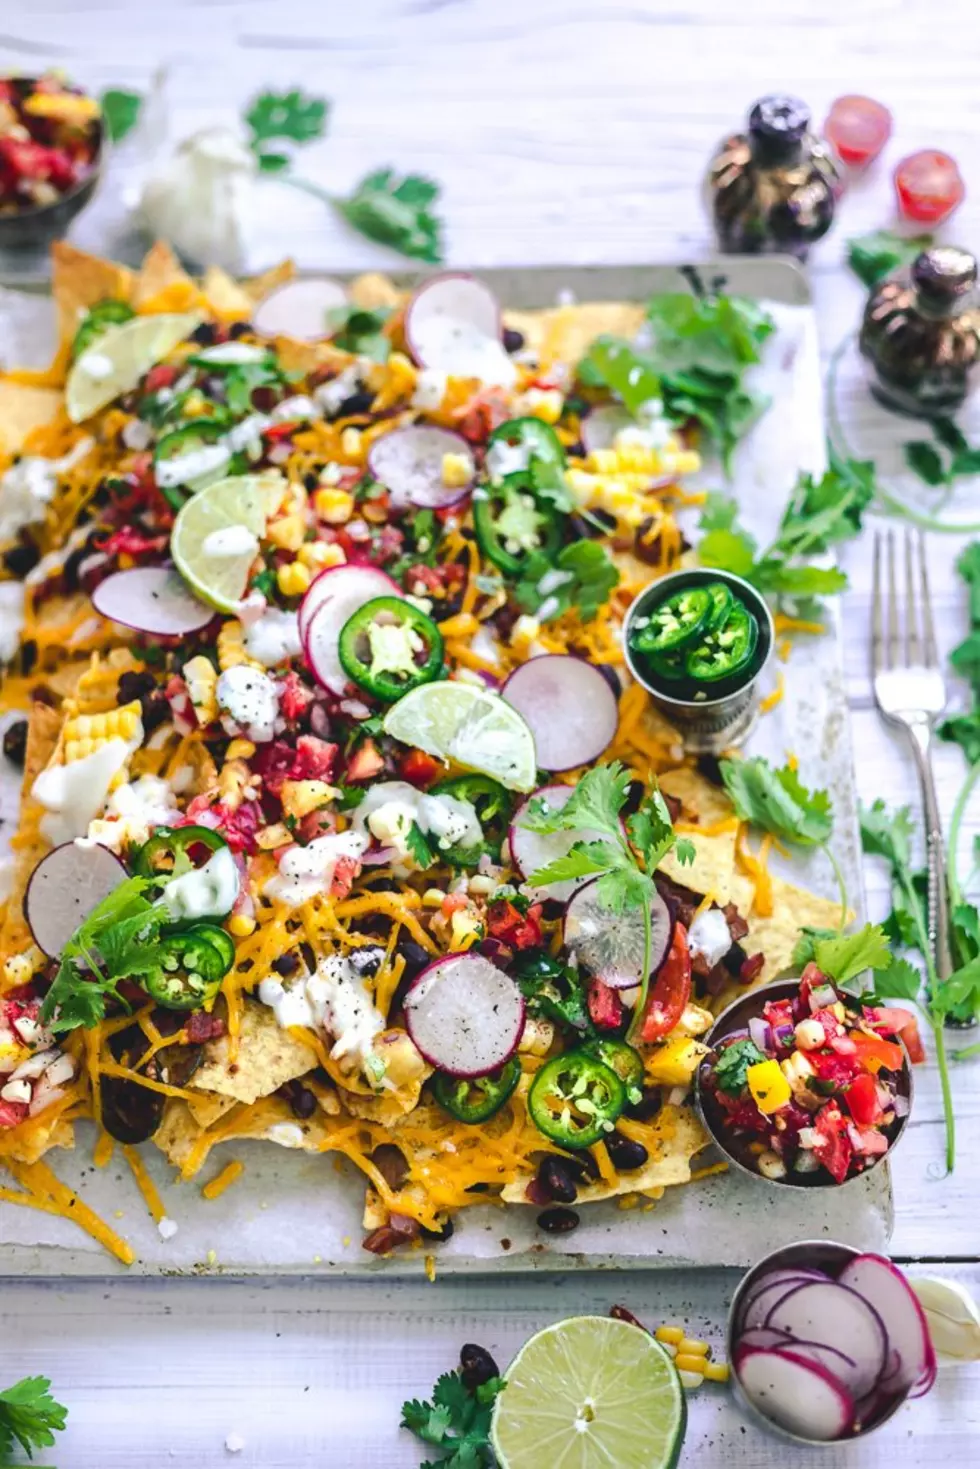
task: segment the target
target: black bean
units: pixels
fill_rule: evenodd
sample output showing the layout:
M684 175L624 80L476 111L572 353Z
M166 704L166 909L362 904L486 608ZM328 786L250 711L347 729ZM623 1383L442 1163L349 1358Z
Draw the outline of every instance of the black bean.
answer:
M506 352L511 354L521 350L525 344L525 335L515 328L504 327L502 336L503 344Z
M649 1155L647 1149L641 1144L615 1131L606 1136L605 1142L610 1159L618 1170L631 1171L642 1167L648 1160Z
M299 951L308 972L312 973L316 970L317 964L315 952L311 944L304 941L299 946Z
M140 672L126 671L120 676L117 687L117 695L119 702L123 704L141 699L144 695L155 691L157 686L155 676L147 671Z
M468 1389L472 1391L500 1375L498 1366L492 1355L485 1349L473 1343L463 1344L460 1353L460 1364L462 1380Z
M542 1162L539 1168L538 1179L548 1198L559 1204L572 1204L578 1196L572 1169L566 1164L565 1160L549 1155Z
M299 966L299 958L295 951L288 951L277 958L273 963L272 967L276 973L282 977L287 977L293 974Z
M542 1212L537 1218L537 1226L545 1232L559 1234L569 1233L578 1227L580 1220L578 1213L573 1209L561 1207L556 1207Z
M291 1109L296 1117L302 1120L312 1117L316 1110L317 1104L316 1096L312 1091L298 1083L294 1083L291 1089L290 1100Z
M713 784L723 788L724 784L718 757L709 753L698 757L696 763L697 770L704 778Z
M204 322L199 325L190 335L190 339L200 345L212 345L216 341L217 333L216 327L212 323Z
M413 978L429 963L431 957L421 946L411 939L401 939L397 945L396 952L404 958L405 962L404 978Z
M22 578L36 566L40 559L40 550L32 544L22 543L12 547L5 552L2 559L4 568L13 576L17 578Z
M28 730L28 723L26 719L19 719L8 725L3 735L3 753L16 767L22 769L25 762L26 749Z
M304 486L308 492L313 493L320 487L320 480L318 474L312 471L305 474L303 480Z
M738 978L742 967L748 957L746 951L740 943L734 941L722 962L727 970L733 977Z
M65 561L62 570L62 579L66 591L70 593L78 590L79 580L79 568L83 560L87 557L88 553L85 547L78 547L71 552Z
M566 456L584 457L586 452L584 444L580 438L570 444L566 448Z
M362 389L351 395L342 402L334 416L340 418L362 415L368 413L374 400L375 394L367 390Z
M29 675L37 661L38 653L37 641L33 639L26 639L21 645L21 668L24 675Z
M234 322L229 329L229 337L232 339L239 339L253 332L253 328L251 322Z
M168 701L162 689L156 688L152 693L146 694L140 699L141 711L141 719L145 737L170 719L172 712Z
M634 780L629 783L626 795L625 809L628 814L633 814L637 812L644 799L646 793L644 785L641 781Z
M659 1089L654 1089L644 1093L639 1102L627 1104L624 1110L624 1114L634 1120L641 1121L649 1121L661 1111L662 1101Z
M447 1219L444 1224L438 1230L430 1228L424 1225L420 1225L420 1234L423 1239L435 1243L446 1242L453 1236L455 1229L452 1219Z

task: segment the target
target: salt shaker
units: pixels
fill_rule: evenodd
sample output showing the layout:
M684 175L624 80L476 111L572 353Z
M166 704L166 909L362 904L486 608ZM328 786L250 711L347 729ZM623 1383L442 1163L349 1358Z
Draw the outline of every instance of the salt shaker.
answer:
M708 203L721 249L733 253L791 253L804 260L810 245L830 230L841 181L829 147L810 131L810 112L804 103L792 97L775 95L761 99L750 111L746 132L732 135L721 143L709 166L706 183Z
M886 406L903 413L924 418L952 416L961 406L976 376L980 355L980 306L977 295L978 261L967 251L951 245L936 245L919 253L909 269L883 281L873 290L864 312L859 342L871 390Z

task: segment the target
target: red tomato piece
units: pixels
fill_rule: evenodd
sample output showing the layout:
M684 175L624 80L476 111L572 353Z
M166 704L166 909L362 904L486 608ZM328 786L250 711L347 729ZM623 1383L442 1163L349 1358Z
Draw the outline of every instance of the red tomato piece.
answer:
M507 899L499 899L488 906L487 913L487 929L490 936L501 941L514 949L521 950L540 947L543 941L540 923L541 904L532 904L523 915L519 908Z
M687 931L681 923L676 923L670 948L666 958L655 978L648 997L646 1009L639 1030L639 1040L648 1044L662 1039L677 1025L691 997L692 973Z
M852 94L839 97L833 102L824 125L824 134L834 147L841 160L849 166L861 168L878 156L891 134L892 118L890 111L882 104L866 96Z
M162 388L172 386L181 372L181 368L175 365L157 364L149 370L144 381L144 392L153 394Z
M587 1001L590 1018L596 1027L606 1030L617 1030L623 1022L624 1011L622 1002L617 991L596 977L589 981L587 992Z
M965 185L955 160L949 155L938 150L922 150L901 160L893 174L900 212L906 219L919 223L935 225L947 219L965 198Z
M827 1170L837 1183L843 1183L848 1175L853 1155L853 1147L846 1130L848 1123L834 1102L827 1104L817 1116L815 1123L817 1137L813 1151L818 1160Z
M402 779L419 788L426 788L442 775L444 770L442 761L418 749L409 751L399 762L398 769Z
M880 1121L883 1115L878 1099L876 1082L871 1074L864 1072L856 1078L845 1091L844 1100L856 1125L860 1128L870 1127Z

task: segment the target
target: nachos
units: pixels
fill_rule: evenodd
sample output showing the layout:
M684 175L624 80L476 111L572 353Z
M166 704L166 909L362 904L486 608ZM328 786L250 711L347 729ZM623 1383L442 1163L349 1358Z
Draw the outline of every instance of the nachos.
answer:
M676 567L685 549L675 516L700 457L657 399L628 412L601 387L576 380L576 364L601 332L636 333L642 309L602 303L504 315L474 280L440 277L407 300L382 278L363 277L322 322L297 311L288 268L241 284L214 270L195 282L157 245L137 273L57 245L52 278L62 344L50 371L0 377L0 642L7 662L5 753L24 768L3 922L0 1009L0 1159L17 1183L2 1198L73 1217L125 1260L133 1254L40 1161L91 1118L100 1162L120 1143L144 1184L137 1147L157 1145L184 1180L196 1178L216 1147L250 1138L345 1159L366 1178L365 1246L376 1253L449 1235L458 1210L492 1200L543 1208L619 1195L656 1197L689 1179L705 1139L688 1097L713 1012L726 997L787 970L799 927L833 924L838 906L768 877L720 785L698 770L625 668L620 631L626 608L649 579ZM599 845L628 894L616 913L563 860Z

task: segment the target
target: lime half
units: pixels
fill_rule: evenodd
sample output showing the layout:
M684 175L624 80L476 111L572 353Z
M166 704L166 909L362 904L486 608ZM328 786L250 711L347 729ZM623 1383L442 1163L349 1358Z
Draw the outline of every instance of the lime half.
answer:
M196 313L169 313L134 317L123 323L109 327L79 355L70 370L65 387L66 410L72 422L79 423L89 418L120 396L134 389L146 373L192 333L202 318Z
M203 489L186 503L177 515L171 536L170 549L175 565L190 587L203 601L223 612L236 613L247 588L248 576L265 530L270 489L273 481L282 489L281 476L274 474L235 476L218 481Z
M670 1358L653 1338L631 1324L603 1316L574 1317L542 1330L525 1344L505 1374L506 1386L495 1401L490 1442L502 1469L623 1469L675 1469L686 1429L686 1406L679 1378Z
M422 685L408 693L390 708L384 719L384 731L395 739L443 759L450 759L464 767L490 776L511 790L531 791L536 783L536 760L533 736L523 717L500 696L464 682L442 681Z

